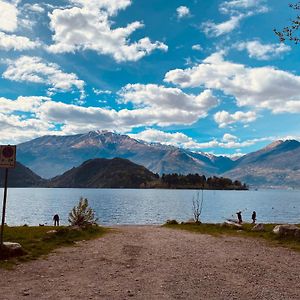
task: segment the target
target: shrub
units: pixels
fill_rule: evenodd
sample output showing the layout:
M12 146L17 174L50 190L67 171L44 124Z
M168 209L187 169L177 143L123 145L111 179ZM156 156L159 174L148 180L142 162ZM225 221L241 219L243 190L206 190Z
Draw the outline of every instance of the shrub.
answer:
M81 197L77 206L75 206L69 214L69 216L68 220L72 226L80 226L80 227L97 224L97 219L95 218L95 214L93 210L88 206L88 200L85 198Z
M178 225L178 224L177 220L173 219L174 220L167 220L166 223L168 225Z

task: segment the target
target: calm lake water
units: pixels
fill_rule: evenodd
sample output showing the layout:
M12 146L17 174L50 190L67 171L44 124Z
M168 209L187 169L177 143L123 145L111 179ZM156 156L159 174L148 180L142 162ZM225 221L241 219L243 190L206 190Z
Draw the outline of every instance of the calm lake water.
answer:
M192 199L196 194L196 190L175 190L109 189L53 189L31 188L10 188L8 192L6 221L8 225L37 225L41 223L52 224L52 216L58 212L62 224L67 224L68 212L78 203L80 196L88 198L90 205L95 211L100 223L104 225L129 224L162 224L168 219L176 219L181 222L192 218ZM227 218L235 218L235 212L239 210L243 211L243 217L244 221L250 221L252 211L256 209L258 222L285 223L300 223L300 191L292 190L259 190L257 191L204 191L204 199L201 220L205 222L222 222ZM2 208L3 189L0 189L1 212Z

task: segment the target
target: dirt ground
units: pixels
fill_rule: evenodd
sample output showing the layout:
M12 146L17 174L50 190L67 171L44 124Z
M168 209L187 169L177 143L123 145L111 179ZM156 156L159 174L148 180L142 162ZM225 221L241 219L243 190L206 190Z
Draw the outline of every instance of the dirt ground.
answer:
M300 253L279 247L271 247L259 240L233 237L215 237L153 226L123 226L97 240L79 242L76 247L59 249L46 258L19 265L12 271L0 270L0 299L136 299L285 299L300 299Z

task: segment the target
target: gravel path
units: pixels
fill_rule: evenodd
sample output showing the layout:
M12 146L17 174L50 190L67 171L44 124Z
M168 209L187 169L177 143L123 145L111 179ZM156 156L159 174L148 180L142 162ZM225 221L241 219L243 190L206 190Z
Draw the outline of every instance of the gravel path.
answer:
M168 229L155 226L122 226L115 229L113 233L108 234L99 239L80 243L75 247L60 249L46 258L19 265L12 271L0 270L0 299L126 299L275 299L300 299L300 254L280 247L271 247L259 240L233 237L215 237Z

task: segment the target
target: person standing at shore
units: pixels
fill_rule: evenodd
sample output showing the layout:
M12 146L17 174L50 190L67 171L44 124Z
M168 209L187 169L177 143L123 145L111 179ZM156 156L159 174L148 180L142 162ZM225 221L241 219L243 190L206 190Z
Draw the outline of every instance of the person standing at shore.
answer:
M237 214L238 222L238 224L241 224L242 222L242 213L243 212L239 211L235 214Z
M256 211L253 211L252 215L251 219L252 217L252 224L255 224L256 220Z
M54 226L59 226L59 215L57 214L55 214L53 218L54 224Z

